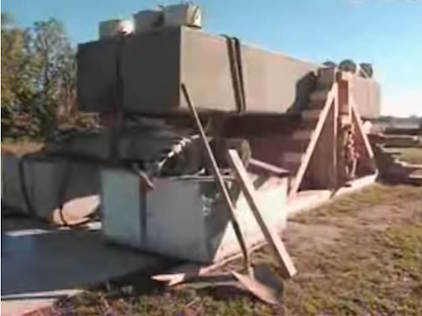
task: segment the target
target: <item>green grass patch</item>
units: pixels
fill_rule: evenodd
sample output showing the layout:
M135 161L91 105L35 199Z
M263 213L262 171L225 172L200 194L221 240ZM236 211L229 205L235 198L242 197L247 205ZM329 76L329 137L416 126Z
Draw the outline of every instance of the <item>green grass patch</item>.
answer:
M313 267L314 272L321 270L322 277L301 280L301 276L287 283L284 304L289 315L422 315L422 224L388 229L384 232L368 234L362 244L362 231L346 236L340 246L328 249L329 254L322 255L318 254L312 259L319 264Z
M295 216L294 220L303 223L315 220L316 217L349 216L354 212L377 205L400 206L403 202L415 200L422 198L422 188L403 185L388 186L380 184L375 184L362 190L354 193L336 198L332 201L308 212L301 213Z
M412 147L408 147L410 148L399 148L400 153L398 157L400 160L413 164L422 164L422 148Z

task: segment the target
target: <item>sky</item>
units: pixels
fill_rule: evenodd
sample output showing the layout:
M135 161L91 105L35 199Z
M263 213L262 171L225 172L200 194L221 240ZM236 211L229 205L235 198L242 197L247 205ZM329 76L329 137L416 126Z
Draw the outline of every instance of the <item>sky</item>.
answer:
M381 83L382 93L382 114L401 116L415 115L422 116L422 0L257 0L196 0L203 12L203 24L206 31L213 34L226 34L239 37L242 41L309 61L319 63L329 60L337 62L349 58L357 62L369 62L373 64L376 79ZM1 10L11 13L19 25L26 27L37 21L55 17L63 22L73 43L77 43L96 40L98 36L98 22L115 18L129 18L139 10L155 8L159 5L179 3L181 1L133 0L3 0Z

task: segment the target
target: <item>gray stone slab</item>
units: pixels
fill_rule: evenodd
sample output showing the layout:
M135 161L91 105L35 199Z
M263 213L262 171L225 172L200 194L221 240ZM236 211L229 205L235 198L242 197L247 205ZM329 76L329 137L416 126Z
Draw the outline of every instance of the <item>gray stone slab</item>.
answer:
M14 223L7 219L3 221L3 227L1 243L1 256L2 260L1 269L1 291L2 307L4 315L17 315L32 308L38 308L51 303L60 296L73 293L75 289L87 286L138 271L146 271L168 264L168 261L160 257L134 251L130 249L105 243L98 229L83 231L50 229L44 224L28 220L16 219Z
M107 111L111 111L115 103L116 95L116 90L115 86L117 78L117 51L119 43L114 39L99 41L82 44L78 47L77 70L77 99L84 102L77 102L80 109L88 112Z
M99 193L99 165L94 163L80 162L71 159L40 157L31 157L23 158L11 156L2 156L2 201L16 212L26 214L30 214L30 210L26 205L22 189L22 180L26 188L28 199L34 213L32 215L43 218L47 218L51 212L59 207L61 196L64 203L74 199L84 197L91 196ZM23 164L23 174L21 178L18 167L20 159L24 159Z
M180 90L180 84L185 83L199 111L236 112L237 108L233 86L228 45L225 37L212 35L202 31L183 27L161 29L126 37L117 47L118 40L100 41L79 45L78 64L78 100L81 109L87 111L109 111L115 104L116 100L112 91L116 91L117 74L117 56L121 56L120 62L123 91L123 98L120 106L127 112L147 114L171 114L189 111ZM309 95L314 87L315 79L313 75L320 65L307 62L242 43L240 54L245 91L246 113L284 113L299 110L307 105ZM377 117L380 113L379 85L373 80L358 78L356 86L356 96L358 107L366 117Z

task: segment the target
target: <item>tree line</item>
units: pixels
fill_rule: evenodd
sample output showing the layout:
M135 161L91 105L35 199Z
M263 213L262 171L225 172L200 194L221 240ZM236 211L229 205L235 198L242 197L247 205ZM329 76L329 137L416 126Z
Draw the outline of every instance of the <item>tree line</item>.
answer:
M2 137L15 138L23 137L38 138L43 138L62 120L70 119L75 114L76 88L76 67L75 50L68 37L63 23L53 18L43 21L35 22L31 27L23 28L18 26L10 14L1 13L1 111Z

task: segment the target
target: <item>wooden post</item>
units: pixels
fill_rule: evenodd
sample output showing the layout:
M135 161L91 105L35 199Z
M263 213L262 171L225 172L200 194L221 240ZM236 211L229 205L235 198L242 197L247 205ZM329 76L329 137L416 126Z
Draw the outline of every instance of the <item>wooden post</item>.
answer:
M245 263L245 268L249 268L249 258L246 243L244 238L239 224L236 217L235 212L235 208L232 201L219 170L218 166L210 146L207 140L202 124L200 120L197 112L187 90L186 86L182 83L182 91L195 122L197 128L200 134L201 139L207 154L209 160L219 189L223 197L226 204L235 234L237 238L244 257Z
M339 71L337 73L338 97L339 113L340 117L344 116L350 119L351 112L350 95L351 97L350 91L351 85L350 78L350 74L345 72Z
M334 115L333 122L333 129L332 150L332 160L333 158L332 170L333 174L332 179L332 188L337 190L339 181L338 180L338 127L339 105L339 99L337 94L334 98L334 102L333 115Z

